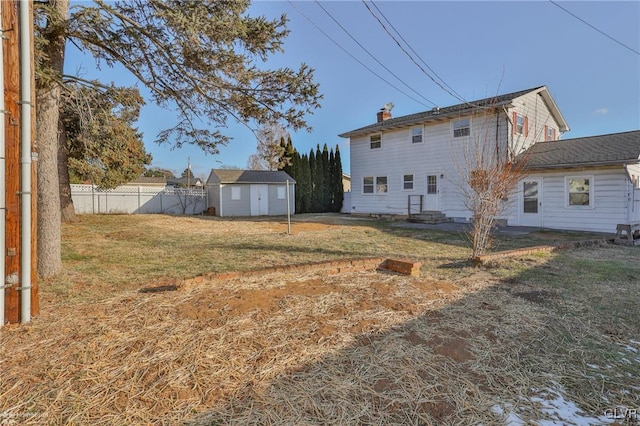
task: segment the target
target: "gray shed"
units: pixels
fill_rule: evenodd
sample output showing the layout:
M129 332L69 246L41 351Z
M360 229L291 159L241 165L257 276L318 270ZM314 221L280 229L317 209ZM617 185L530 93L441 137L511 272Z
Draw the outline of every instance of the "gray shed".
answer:
M249 216L282 215L287 214L287 198L289 198L290 212L295 214L295 181L285 171L212 169L206 183L208 198L208 207L214 208L216 216ZM287 197L287 181L288 183L289 196Z

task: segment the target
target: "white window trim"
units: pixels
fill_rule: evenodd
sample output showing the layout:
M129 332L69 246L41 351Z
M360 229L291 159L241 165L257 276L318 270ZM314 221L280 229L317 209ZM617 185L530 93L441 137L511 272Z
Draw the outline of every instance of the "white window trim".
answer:
M385 195L389 193L390 185L388 175L381 176L369 175L367 176L363 176L362 180L362 184L361 188L363 197L364 196L379 195ZM364 179L366 178L372 178L373 180L373 192L364 192ZM387 178L387 182L386 185L387 191L385 192L378 191L378 184L377 182L378 178L383 178L381 177Z
M377 150L382 149L382 135L380 132L379 134L371 135L369 136L368 141L369 146L369 150ZM372 144L371 138L376 136L380 138L380 146L377 148L372 148L371 146L371 142Z
M461 139L468 138L472 136L472 123L473 121L471 117L467 117L469 118L460 118L452 120L450 126L451 136L456 139ZM469 122L468 129L469 127L469 135L459 136L455 136L455 123L464 120L468 120Z
M415 191L415 186L416 181L415 178L416 174L414 173L408 173L406 174L402 174L401 177L401 187L402 191L407 192L411 192ZM408 189L405 188L405 182L404 177L409 175L413 176L412 177L412 188Z
M595 208L595 199L594 194L595 182L594 175L574 175L570 176L565 176L565 184L564 188L565 198L565 208L569 209L586 210L590 210ZM575 205L570 205L569 202L570 197L569 190L569 183L571 179L589 179L589 206Z
M410 131L411 142L412 144L416 144L423 143L424 141L424 126L414 126L416 127L412 127ZM420 132L420 140L419 142L415 142L413 138L414 138L414 132L415 130L419 130Z
M516 113L516 122L514 123L515 131L514 133L518 135L524 135L526 122L524 114ZM518 120L522 118L522 127L521 131L518 131Z

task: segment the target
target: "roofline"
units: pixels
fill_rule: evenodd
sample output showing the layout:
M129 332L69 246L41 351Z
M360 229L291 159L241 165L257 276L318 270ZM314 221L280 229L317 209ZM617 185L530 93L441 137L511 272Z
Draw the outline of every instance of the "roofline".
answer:
M566 168L575 168L595 166L605 166L626 165L640 163L640 158L634 158L636 159L631 159L611 161L592 162L578 163L564 163L544 165L534 166L529 166L525 165L525 170L557 169Z
M483 108L480 108L471 106L465 109L447 113L444 113L425 118L419 118L388 126L384 126L384 122L374 123L374 124L381 124L380 129L366 126L366 129L358 129L340 134L337 136L347 138L358 135L365 135L379 132L385 130L391 130L403 128L422 123L442 121L446 119L461 117L479 109L486 110L484 111L499 109L512 105L512 100L508 100L493 104Z
M339 134L338 136L344 138L350 138L354 136L364 135L381 132L385 130L394 130L409 127L416 124L423 123L435 122L456 117L460 117L481 109L493 109L509 107L513 105L513 100L530 93L539 94L543 99L557 123L559 128L560 132L565 133L570 130L569 126L552 97L546 85L531 89L518 97L480 107L474 106L473 103L481 100L464 102L470 106L464 109L451 112L414 119L395 124L385 126L386 121L375 123L350 131ZM396 117L399 119L406 116ZM455 107L456 105L450 106ZM427 113L428 111L422 112Z

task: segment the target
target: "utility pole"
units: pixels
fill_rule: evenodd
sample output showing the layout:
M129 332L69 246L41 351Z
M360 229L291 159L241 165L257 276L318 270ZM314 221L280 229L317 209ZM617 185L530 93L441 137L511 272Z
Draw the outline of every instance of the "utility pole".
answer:
M33 46L32 35L25 38L25 34L33 34L32 24L33 18L31 2L9 1L0 1L1 25L0 34L2 69L2 79L4 100L0 117L3 122L1 126L4 152L0 152L4 157L0 163L1 173L4 180L4 191L0 196L4 198L4 226L2 250L3 260L2 282L3 302L0 326L6 323L28 322L31 316L38 313L37 288L32 271L33 260L32 255L33 240L31 214L34 209L32 195L34 191L30 181L33 175L32 146L25 147L23 141L32 141L33 125L31 118L33 114ZM28 21L20 20L18 13L21 8L28 8ZM20 31L21 22L28 27L26 31ZM24 69L25 60L31 64ZM26 71L30 76L23 76ZM25 121L25 113L29 119ZM35 295L35 303L31 302ZM25 93L30 97L26 100Z
M190 189L190 182L191 168L190 157L188 157L187 177L187 189Z

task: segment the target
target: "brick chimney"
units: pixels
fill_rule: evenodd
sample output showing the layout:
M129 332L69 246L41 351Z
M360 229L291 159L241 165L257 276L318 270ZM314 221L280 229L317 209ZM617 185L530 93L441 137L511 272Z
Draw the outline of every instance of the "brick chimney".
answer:
M391 111L386 109L383 109L377 113L377 121L378 123L392 118Z

